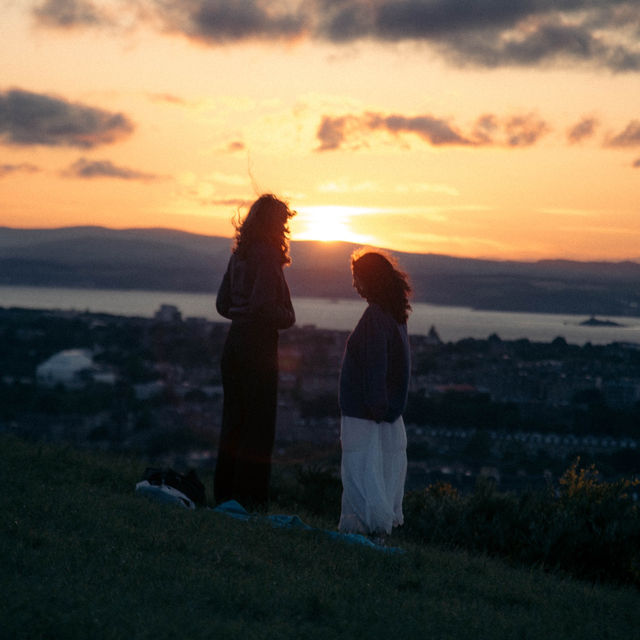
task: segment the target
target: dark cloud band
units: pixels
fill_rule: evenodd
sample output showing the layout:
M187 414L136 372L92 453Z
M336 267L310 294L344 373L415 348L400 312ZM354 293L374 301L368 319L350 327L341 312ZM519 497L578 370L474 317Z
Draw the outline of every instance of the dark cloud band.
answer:
M288 2L265 2L261 0L139 0L133 4L122 0L117 13L126 15L128 22L145 22L166 32L179 34L212 45L255 39L266 40L290 40L308 38L341 44L366 39L382 42L421 41L432 45L455 64L485 67L514 66L533 66L552 63L570 63L589 64L619 72L640 70L640 0L424 0L292 0ZM100 11L92 0L44 0L35 10L36 20L50 27L112 25L113 20Z
M50 27L66 29L77 27L100 26L110 22L102 12L98 10L94 4L88 0L45 0L34 8L34 15L39 24Z
M640 147L640 120L632 120L625 128L623 131L615 135L608 137L605 143L606 146L619 148Z
M115 165L109 160L89 160L85 158L80 158L69 167L63 174L66 177L70 177L87 179L98 178L113 178L125 180L152 181L159 179L159 176L128 168Z
M580 143L587 139L592 137L595 133L598 123L597 119L592 117L588 117L581 120L570 128L567 132L567 138L570 144Z
M0 92L0 141L9 144L25 146L34 145L41 145L53 147L64 146L82 148L90 148L114 142L131 134L134 128L132 123L123 113L113 113L101 109L67 101L50 95L34 93L18 89Z
M32 164L28 163L21 163L19 164L0 164L0 178L4 177L10 174L17 173L35 173L41 171L38 167Z
M323 116L316 134L319 144L316 151L329 151L344 148L357 148L366 146L368 137L375 132L383 132L396 137L407 134L413 134L432 146L468 146L472 147L491 146L524 147L533 145L545 134L551 130L548 124L534 114L525 114L503 118L490 114L486 114L477 119L476 123L466 133L448 120L431 115L408 116L393 114L366 113L361 115Z

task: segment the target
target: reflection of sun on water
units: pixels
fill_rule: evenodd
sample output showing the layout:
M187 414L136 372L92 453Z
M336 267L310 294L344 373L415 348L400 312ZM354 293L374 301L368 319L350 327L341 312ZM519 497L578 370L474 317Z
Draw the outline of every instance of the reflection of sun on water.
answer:
M354 233L349 226L352 218L367 211L357 207L333 205L300 207L296 209L298 214L291 223L294 230L293 235L295 240L311 240L327 242L336 241L341 241L365 244L373 241L372 237Z

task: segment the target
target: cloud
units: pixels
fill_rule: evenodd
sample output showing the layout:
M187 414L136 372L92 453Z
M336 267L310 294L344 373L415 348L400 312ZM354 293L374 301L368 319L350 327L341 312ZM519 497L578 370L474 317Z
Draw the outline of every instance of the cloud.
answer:
M246 148L246 146L244 142L235 140L237 141L232 141L227 145L226 150L231 153L236 152L244 151Z
M561 216L582 217L590 217L595 216L603 212L599 210L590 209L562 208L542 208L538 210L542 213Z
M567 140L572 144L580 143L584 140L593 136L598 125L597 119L592 117L585 117L567 130Z
M523 2L508 0L478 0L472 3L460 0L383 0L370 4L370 12L354 12L346 9L346 3L341 3L344 12L334 11L327 34L331 40L338 40L346 31L338 26L343 22L351 25L348 31L351 38L373 37L394 42L413 40L432 43L449 59L460 65L475 65L485 67L512 66L534 66L558 61L585 62L616 71L640 70L640 51L637 45L638 12L636 0L613 0L603 3L592 0L566 0L562 2L547 0L530 0ZM358 24L353 24L354 15L360 17Z
M151 93L147 95L151 101L156 102L160 102L172 104L174 105L185 106L189 104L187 101L180 97L173 94L167 93Z
M304 38L329 42L339 45L364 40L391 43L410 41L427 43L456 65L485 67L516 66L535 66L551 64L586 64L619 72L640 70L640 48L637 43L640 18L637 0L530 0L518 2L513 0L328 0L284 0L268 2L264 0L142 0L118 3L118 9L108 16L89 0L46 0L33 10L38 21L53 27L90 26L118 21L123 27L132 23L145 24L166 33L178 34L211 46L250 40L294 41Z
M635 160L632 165L633 168L640 168L640 158L639 158Z
M111 20L89 0L46 0L34 8L33 13L37 23L42 26L65 29L71 29L77 27L84 27L101 26L107 24L111 24Z
M129 135L135 129L132 123L123 113L114 113L44 94L34 93L18 89L0 92L0 142L22 146L39 145L55 147L60 146L77 147L86 149L114 142Z
M457 131L446 120L429 115L409 117L397 115L382 116L378 114L368 114L367 119L367 127L372 130L384 130L393 134L408 133L414 133L434 146L449 145L470 145L472 141Z
M622 148L640 146L640 120L632 120L623 131L616 135L608 137L605 141L605 146L611 147Z
M361 128L359 118L355 116L338 116L336 117L324 115L316 134L320 144L316 151L325 151L336 150L342 147L346 141L350 138Z
M0 178L1 178L13 173L34 173L40 171L39 167L29 163L21 163L19 164L0 164Z
M395 189L396 193L406 194L407 193L433 193L451 196L459 196L460 194L458 189L452 186L446 184L424 183L415 183L406 185L402 184L396 185Z
M252 203L252 199L232 198L216 198L212 199L204 200L199 201L204 205L218 207L228 207L238 209L242 208L247 207Z
M317 151L326 151L339 149L347 145L353 148L359 148L366 145L366 134L376 131L386 132L396 137L406 133L412 133L434 146L465 145L473 144L471 140L467 138L459 132L448 122L444 119L430 115L412 116L406 116L395 114L388 115L369 112L361 115L323 116L316 135L320 143Z
M317 131L316 136L320 143L316 151L328 151L347 148L354 149L360 148L367 145L367 136L375 132L385 132L397 138L404 134L414 134L432 146L467 146L471 147L490 146L525 147L535 144L551 128L546 122L534 114L515 115L502 119L495 115L485 114L478 119L470 131L466 133L446 119L431 115L407 116L395 114L388 115L369 112L359 115L323 116Z
M548 132L550 129L546 122L531 114L527 114L509 117L504 124L504 131L506 135L506 144L511 147L526 147L535 144L541 136Z
M380 186L376 183L372 181L366 181L355 183L346 178L339 178L341 179L324 182L316 186L318 193L340 194L355 193L372 193L380 191Z
M138 170L117 166L108 160L89 160L85 158L80 158L64 171L62 175L69 177L86 179L101 178L113 178L127 180L151 181L160 179L160 176L143 172Z
M286 3L263 2L258 0L164 0L163 2L153 1L145 3L167 32L179 33L193 39L212 45L255 39L268 40L290 40L300 38L306 30L307 24L304 14L304 8L288 8ZM302 5L309 4L302 1Z

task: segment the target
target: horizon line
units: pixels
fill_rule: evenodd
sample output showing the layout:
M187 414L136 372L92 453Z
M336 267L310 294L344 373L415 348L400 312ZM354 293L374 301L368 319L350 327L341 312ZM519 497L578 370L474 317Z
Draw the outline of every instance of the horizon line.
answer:
M321 245L343 245L365 247L387 251L392 253L410 255L435 256L463 260L506 263L520 263L561 262L603 264L620 264L627 263L640 264L640 257L615 258L570 258L554 256L531 258L523 258L488 256L472 256L457 254L441 253L433 251L411 251L382 246L369 243L358 243L346 240L318 240L306 238L296 239L291 237L289 242L299 244L303 243ZM234 235L217 235L185 230L173 227L154 226L142 227L130 226L120 227L97 224L72 224L59 226L34 226L18 227L6 225L0 225L0 230L23 231L60 231L78 229L91 229L121 232L133 231L137 232L158 231L163 231L191 236L197 236L205 238L217 238L232 241Z

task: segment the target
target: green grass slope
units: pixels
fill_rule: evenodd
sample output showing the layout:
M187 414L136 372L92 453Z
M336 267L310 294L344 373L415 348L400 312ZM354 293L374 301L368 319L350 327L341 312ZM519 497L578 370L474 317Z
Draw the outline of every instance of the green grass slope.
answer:
M143 462L39 444L0 435L0 593L0 635L1 639L117 638L138 639L187 638L323 638L420 638L457 640L635 638L640 627L640 592L631 588L599 587L534 570L518 570L487 558L406 545L404 554L393 554L334 540L320 531L274 529L264 521L241 522L207 509L192 511L149 501L133 492L144 466Z

